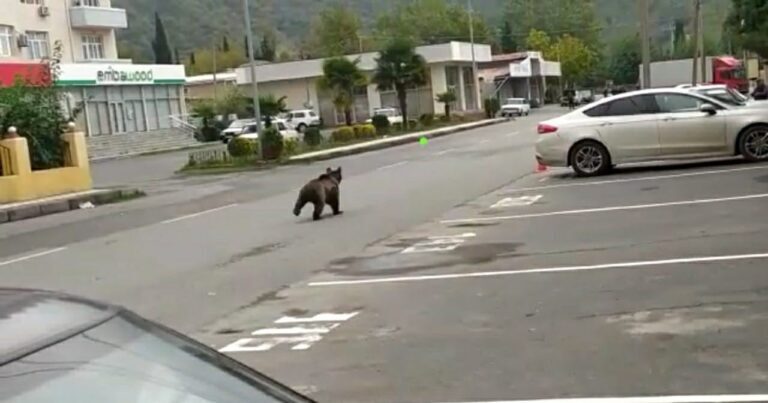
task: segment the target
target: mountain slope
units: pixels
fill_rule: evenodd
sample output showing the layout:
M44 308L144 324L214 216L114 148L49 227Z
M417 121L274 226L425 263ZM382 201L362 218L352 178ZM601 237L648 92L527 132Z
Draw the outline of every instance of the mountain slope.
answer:
M127 9L129 17L129 28L119 33L121 51L141 61L152 61L151 42L154 35L154 12L158 12L163 18L172 47L184 54L194 49L211 46L219 41L222 35L227 35L235 47L243 42L243 27L242 0L112 0L115 6ZM257 34L273 29L278 32L278 40L283 48L292 48L305 37L313 17L323 8L333 4L341 3L358 11L364 24L369 27L376 16L410 0L251 0L254 25ZM601 36L604 42L610 42L620 37L637 31L638 23L635 0L595 0L598 21L602 29ZM667 36L676 19L688 22L691 12L688 2L680 0L651 0L652 34L656 37ZM722 22L730 6L731 0L704 0L707 32L718 40ZM506 0L473 0L474 8L485 17L491 26L498 26L504 13ZM464 0L454 0L453 2L464 4Z

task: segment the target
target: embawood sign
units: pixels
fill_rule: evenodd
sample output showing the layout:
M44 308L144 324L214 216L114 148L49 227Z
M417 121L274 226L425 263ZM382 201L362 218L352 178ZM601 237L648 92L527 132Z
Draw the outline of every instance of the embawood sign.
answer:
M183 65L144 65L122 64L61 64L57 85L64 86L108 86L131 85L177 85L184 84L186 79Z

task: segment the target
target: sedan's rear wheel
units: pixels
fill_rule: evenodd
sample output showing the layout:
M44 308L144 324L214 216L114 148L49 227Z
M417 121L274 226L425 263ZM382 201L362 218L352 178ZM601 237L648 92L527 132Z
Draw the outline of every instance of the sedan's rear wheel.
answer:
M768 126L756 126L750 128L741 135L739 147L741 153L748 161L768 161Z
M604 146L596 142L590 141L586 141L578 144L574 147L571 153L571 165L578 176L593 176L600 175L609 170L611 166L610 155Z

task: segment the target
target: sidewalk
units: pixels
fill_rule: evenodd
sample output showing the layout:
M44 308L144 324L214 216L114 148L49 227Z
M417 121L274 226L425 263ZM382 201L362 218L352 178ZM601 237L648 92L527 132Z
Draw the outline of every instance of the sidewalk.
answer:
M496 118L473 122L447 127L419 132L393 137L387 137L367 142L307 153L302 154L290 157L289 161L296 162L306 162L324 160L344 156L362 153L414 142L418 142L423 137L430 138L434 138L472 129L487 126L506 121L508 119L500 118Z
M8 204L0 204L0 224L17 221L84 208L92 208L98 205L114 203L123 200L131 199L143 196L142 192L136 189L98 189L89 191L67 194L40 199Z

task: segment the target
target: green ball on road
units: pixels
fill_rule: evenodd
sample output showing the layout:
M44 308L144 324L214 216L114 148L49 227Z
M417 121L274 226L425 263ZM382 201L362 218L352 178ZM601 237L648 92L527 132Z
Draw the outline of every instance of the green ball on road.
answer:
M423 136L419 139L419 144L423 146L425 146L427 145L429 141L427 137Z

